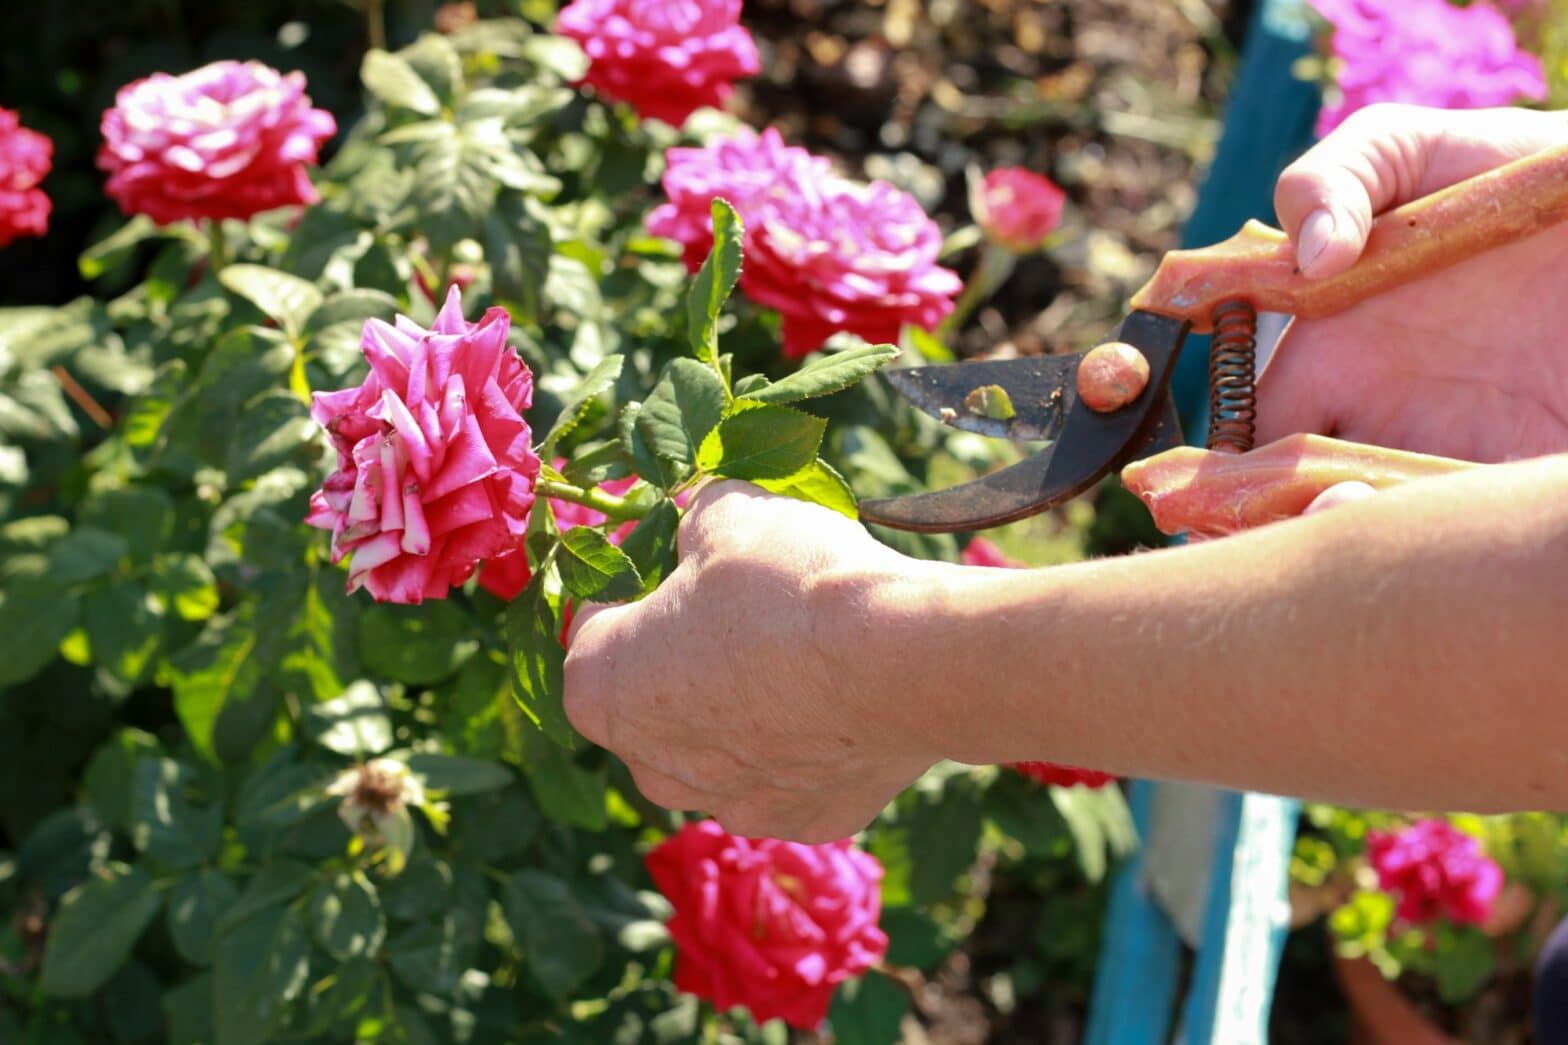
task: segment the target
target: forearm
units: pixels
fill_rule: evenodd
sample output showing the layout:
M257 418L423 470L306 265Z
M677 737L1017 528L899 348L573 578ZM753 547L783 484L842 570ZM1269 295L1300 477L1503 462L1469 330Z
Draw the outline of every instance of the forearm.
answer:
M895 598L885 635L896 649L894 685L918 695L947 757L974 763L1042 758L1145 776L1199 780L1252 789L1394 808L1568 808L1568 663L1563 654L1568 616L1568 455L1423 481L1364 502L1208 544L1042 571L917 570Z

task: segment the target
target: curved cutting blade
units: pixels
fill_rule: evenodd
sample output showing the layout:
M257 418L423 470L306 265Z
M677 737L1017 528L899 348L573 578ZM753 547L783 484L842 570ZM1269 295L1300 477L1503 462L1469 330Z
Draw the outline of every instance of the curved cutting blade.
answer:
M1055 442L1040 453L1017 464L956 487L899 498L863 501L859 509L863 521L919 532L948 532L993 527L1032 515L1076 496L1126 461L1147 451L1150 442L1180 438L1167 397L1172 368L1189 325L1185 321L1143 312L1133 312L1107 340L1121 340L1137 346L1150 363L1150 380L1141 397L1114 413L1097 413L1080 404L1073 379L1059 384L1061 418ZM938 369L959 371L996 364L958 364ZM955 374L954 389L968 379ZM1077 357L1047 357L1066 360Z
M1048 441L1057 438L1064 421L1064 389L1072 385L1083 353L1067 355L1036 357L884 370L883 375L913 406L953 427L993 437L1025 441ZM988 388L1002 388L1014 413L1011 418L989 417L976 397Z

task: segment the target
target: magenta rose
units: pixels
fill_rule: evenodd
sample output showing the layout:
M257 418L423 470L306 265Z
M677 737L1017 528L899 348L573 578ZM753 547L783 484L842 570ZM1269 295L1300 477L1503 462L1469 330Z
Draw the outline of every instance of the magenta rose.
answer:
M0 107L0 247L7 246L17 238L45 235L51 208L51 200L38 186L52 166L53 142L47 136L21 126L18 113Z
M885 183L860 184L832 174L825 162L799 149L788 149L773 130L758 136L748 131L700 149L671 149L664 183L672 201L649 216L649 230L681 241L688 266L695 269L711 248L711 228L705 216L713 198L720 195L734 205L746 228L740 289L751 299L781 313L784 354L792 359L806 356L834 334L847 331L872 342L895 342L905 322L931 330L951 311L962 284L955 273L936 264L942 241L940 230L913 197Z
M106 190L126 214L143 213L162 225L185 219L246 218L285 205L313 203L319 198L306 169L317 161L319 148L337 129L331 113L312 107L301 73L283 74L257 62L218 61L178 77L160 73L120 88L114 106L103 114L98 166L110 175Z
M739 24L742 0L576 0L559 13L555 31L580 43L591 62L584 81L606 98L629 103L642 117L660 120L680 128L693 111L705 106L722 107L732 93L734 80L755 75L760 69L757 49L749 32Z
M338 453L339 467L312 497L308 523L332 531L333 562L350 557L348 591L366 588L379 601L413 604L446 596L450 589L465 582L480 562L521 549L540 468L522 412L531 405L533 376L507 342L510 320L504 309L490 308L477 324L464 321L460 291L454 286L430 331L401 316L395 326L373 319L366 323L361 347L371 368L362 386L313 395L312 417L326 429Z
M1546 98L1547 87L1540 60L1519 47L1512 25L1505 16L1484 2L1460 8L1445 0L1408 0L1394 5L1383 0L1308 0L1333 27L1332 54L1341 66L1336 77L1340 97L1323 106L1317 125L1318 135L1326 134L1356 110L1377 102L1402 102L1449 109L1472 109Z
M1367 837L1367 855L1382 888L1398 899L1397 916L1413 924L1427 924L1443 916L1457 924L1480 924L1486 921L1505 880L1502 868L1483 851L1479 840L1443 820L1427 819L1396 832L1370 831Z
M1040 249L1059 224L1066 198L1064 192L1047 178L1022 168L1014 167L994 170L986 175L970 198L971 212L976 222L990 239L1017 254L1028 254Z
M883 870L877 860L846 841L810 846L771 839L748 839L729 834L714 820L686 824L647 855L647 865L654 882L675 908L668 926L677 948L674 980L677 988L710 1001L721 1010L743 1005L760 1022L779 1017L796 1028L813 1029L824 1019L837 985L864 973L885 956L888 940L879 927Z

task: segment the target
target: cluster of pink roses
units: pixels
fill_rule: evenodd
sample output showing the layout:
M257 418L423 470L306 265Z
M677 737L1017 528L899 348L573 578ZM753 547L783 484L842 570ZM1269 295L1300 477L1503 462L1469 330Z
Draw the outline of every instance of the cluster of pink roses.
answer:
M804 357L835 333L848 331L872 342L895 342L905 322L931 330L954 308L953 297L963 288L957 274L937 264L942 244L941 231L912 196L886 183L858 183L834 174L826 160L785 143L771 127L759 135L747 129L703 147L669 149L663 184L670 201L649 215L649 231L681 242L689 268L699 265L712 241L710 210L715 196L733 204L745 225L744 264L739 284L746 296L782 314L783 351L791 358Z
M18 113L0 107L0 248L21 237L45 235L51 208L51 200L38 186L50 169L53 155L53 142L47 136L21 126Z
M1396 832L1371 831L1367 838L1367 854L1382 889L1396 896L1398 917L1411 924L1428 924L1442 916L1457 924L1479 925L1487 920L1504 883L1503 869L1483 851L1480 841L1444 820L1426 819Z
M1333 27L1332 54L1339 66L1336 76L1340 97L1320 112L1316 132L1326 134L1356 110L1377 102L1401 102L1453 109L1477 108L1545 98L1547 87L1539 59L1520 48L1512 26L1504 15L1484 1L1460 8L1447 0L1404 0L1396 5L1383 0L1308 0Z

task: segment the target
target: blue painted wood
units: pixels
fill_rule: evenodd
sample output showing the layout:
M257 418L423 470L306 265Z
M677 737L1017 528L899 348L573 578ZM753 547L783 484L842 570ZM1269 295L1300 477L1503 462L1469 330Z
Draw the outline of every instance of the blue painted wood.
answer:
M1092 1018L1085 1045L1159 1045L1167 1040L1177 992L1181 946L1173 925L1144 894L1144 854L1140 851L1130 859L1114 881L1110 915L1102 935L1103 939L1091 1006ZM1140 838L1148 837L1153 820L1153 805L1156 784L1137 780L1131 785L1130 806Z
M1217 824L1201 943L1176 1040L1193 1045L1263 1043L1279 956L1287 929L1285 893L1297 808L1293 802L1268 796L1225 794ZM1182 240L1186 246L1208 245L1230 236L1249 217L1272 221L1272 193L1277 174L1309 144L1319 102L1316 88L1293 79L1291 65L1310 51L1310 31L1304 0L1263 0L1251 23L1216 156ZM1091 1010L1088 1045L1161 1045L1168 1040L1182 946L1171 922L1144 886L1144 864L1139 857L1122 868L1114 887ZM1185 430L1200 444L1207 422L1206 343L1195 343L1184 352L1172 385ZM1141 837L1148 837L1157 784L1138 782L1133 787L1134 809Z

